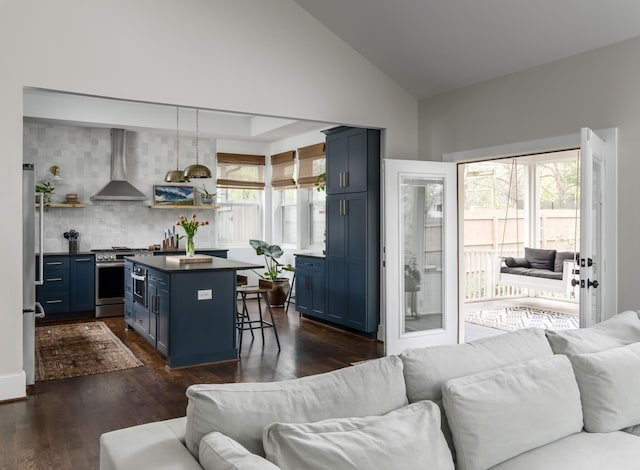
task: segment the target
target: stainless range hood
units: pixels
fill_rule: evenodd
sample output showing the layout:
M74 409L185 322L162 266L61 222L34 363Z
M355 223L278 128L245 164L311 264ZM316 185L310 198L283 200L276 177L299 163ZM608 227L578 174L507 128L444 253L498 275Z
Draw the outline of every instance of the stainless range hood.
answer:
M146 195L141 192L126 180L126 161L125 157L126 139L125 129L111 129L111 180L103 189L90 198L93 200L142 201L149 199Z

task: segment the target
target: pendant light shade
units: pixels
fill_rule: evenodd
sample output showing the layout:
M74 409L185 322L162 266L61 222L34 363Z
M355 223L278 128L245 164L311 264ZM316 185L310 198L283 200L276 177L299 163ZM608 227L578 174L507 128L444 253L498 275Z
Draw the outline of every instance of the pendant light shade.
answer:
M184 173L184 177L188 179L197 178L211 178L212 174L209 168L203 165L199 165L199 111L200 110L196 109L196 164L186 167Z
M176 107L176 169L168 171L165 176L165 182L171 182L175 183L188 181L183 171L179 169L179 109L180 108Z

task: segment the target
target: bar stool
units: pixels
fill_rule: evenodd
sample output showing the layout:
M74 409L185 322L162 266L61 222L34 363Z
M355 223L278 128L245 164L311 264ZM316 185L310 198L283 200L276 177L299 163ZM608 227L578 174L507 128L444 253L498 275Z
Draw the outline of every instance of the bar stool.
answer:
M285 314L288 314L288 309L291 302L292 297L292 293L294 289L295 284L295 280L296 274L295 267L290 267L289 270L293 272L293 276L290 284L290 288L287 297L285 301L286 303Z
M273 328L279 352L281 349L278 334L268 296L269 289L263 288L256 286L249 286L241 285L236 288L237 293L241 296L242 302L242 310L236 323L236 326L240 334L239 345L239 351L242 347L243 331L248 330L253 334L253 329L260 329L264 347L264 328ZM259 320L251 320L248 310L247 303L247 295L255 294L257 298L258 302ZM266 321L263 317L261 297L267 307L271 321Z

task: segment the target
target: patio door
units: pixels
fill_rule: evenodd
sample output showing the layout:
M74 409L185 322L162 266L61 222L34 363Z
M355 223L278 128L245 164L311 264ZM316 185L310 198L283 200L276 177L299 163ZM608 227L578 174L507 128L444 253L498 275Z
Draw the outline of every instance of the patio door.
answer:
M584 127L581 131L581 180L580 261L579 265L580 279L580 327L587 327L606 319L605 311L608 316L615 314L615 276L611 271L615 270L614 266L607 267L607 248L612 245L612 239L615 235L615 225L609 223L610 217L607 211L615 209L610 207L612 200L606 187L611 181L609 174L613 169L611 142L607 143L590 129ZM615 259L614 253L608 253ZM606 233L607 226L611 229Z
M383 255L384 329L385 354L397 354L406 348L448 344L455 344L458 340L458 270L457 197L456 164L450 163L384 159L383 164L383 217L384 251Z

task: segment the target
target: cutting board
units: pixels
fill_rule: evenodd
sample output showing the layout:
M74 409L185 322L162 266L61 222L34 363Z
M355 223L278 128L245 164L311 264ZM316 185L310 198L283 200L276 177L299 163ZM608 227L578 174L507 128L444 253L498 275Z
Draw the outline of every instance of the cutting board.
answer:
M166 256L166 260L167 262L183 264L190 263L210 263L213 261L213 257L208 255L197 254L191 257L187 257L186 255L176 256Z

